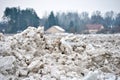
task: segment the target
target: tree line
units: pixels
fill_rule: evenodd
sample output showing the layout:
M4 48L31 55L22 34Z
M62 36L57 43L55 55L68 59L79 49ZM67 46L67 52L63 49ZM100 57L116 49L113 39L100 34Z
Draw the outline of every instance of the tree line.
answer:
M21 31L25 29L29 26L34 26L35 27L39 26L40 20L40 18L39 18L34 10L30 8L28 8L24 10L21 10L18 6L17 8L15 7L11 8L6 8L4 12L3 21L2 23L1 21L1 26L0 27L4 28L4 31L7 33L15 33L19 31Z
M82 33L86 28L86 25L89 24L102 24L104 27L104 29L98 33L105 33L109 31L111 33L115 33L120 32L120 13L117 13L117 14L112 11L109 11L103 14L99 11L96 11L90 16L88 12L82 12L78 14L77 12L60 13L56 13L56 16L52 10L48 16L44 16L43 18L39 18L34 9L29 8L22 10L18 7L13 7L11 8L7 7L4 12L3 19L2 23L1 21L0 24L0 31L7 33L16 33L20 31L22 31L28 27L28 26L32 26L36 27L40 26L44 26L45 30L46 30L52 26L57 25L61 27L66 30L66 32L78 33Z

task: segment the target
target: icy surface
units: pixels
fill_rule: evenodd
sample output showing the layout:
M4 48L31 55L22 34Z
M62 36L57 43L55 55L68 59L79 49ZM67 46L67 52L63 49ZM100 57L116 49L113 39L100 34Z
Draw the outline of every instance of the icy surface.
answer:
M64 34L44 34L43 27L33 28L35 27L28 27L27 29L20 33L16 34L12 36L6 36L1 33L0 34L0 80L120 80L120 34L98 34L84 35Z

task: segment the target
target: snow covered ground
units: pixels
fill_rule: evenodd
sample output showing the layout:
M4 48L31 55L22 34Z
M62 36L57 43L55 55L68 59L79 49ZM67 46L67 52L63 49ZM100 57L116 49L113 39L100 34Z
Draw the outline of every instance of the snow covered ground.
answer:
M20 33L16 34L12 36L6 36L1 33L0 34L0 80L120 80L120 34L91 34L85 35L63 34L44 34L43 28L42 27L36 28L30 27Z

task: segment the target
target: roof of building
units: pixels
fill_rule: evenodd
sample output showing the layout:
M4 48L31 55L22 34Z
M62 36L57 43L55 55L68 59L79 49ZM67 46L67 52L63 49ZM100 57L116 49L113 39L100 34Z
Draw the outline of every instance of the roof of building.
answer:
M59 26L52 26L59 30L64 32L65 30Z
M92 30L97 30L102 29L100 28L104 25L98 24L88 24L86 25L87 29Z

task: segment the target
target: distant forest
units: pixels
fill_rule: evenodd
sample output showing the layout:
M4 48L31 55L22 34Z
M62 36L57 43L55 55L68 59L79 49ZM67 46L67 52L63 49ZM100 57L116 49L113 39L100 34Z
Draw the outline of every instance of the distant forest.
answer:
M100 24L104 26L104 29L99 32L100 33L108 33L106 32L113 33L119 33L120 31L120 13L116 13L112 11L109 11L103 14L102 15L100 11L95 11L90 17L88 12L84 12L78 13L77 12L59 13L59 12L55 15L53 11L51 11L49 15L41 18L39 18L34 9L29 8L23 9L18 8L20 7L13 7L11 8L7 7L4 12L4 14L0 23L0 32L7 33L16 33L22 31L28 27L28 26L32 26L36 27L40 26L44 26L45 30L46 30L52 26L57 25L61 27L66 30L66 32L78 33L82 33L86 28L86 25L89 24Z

